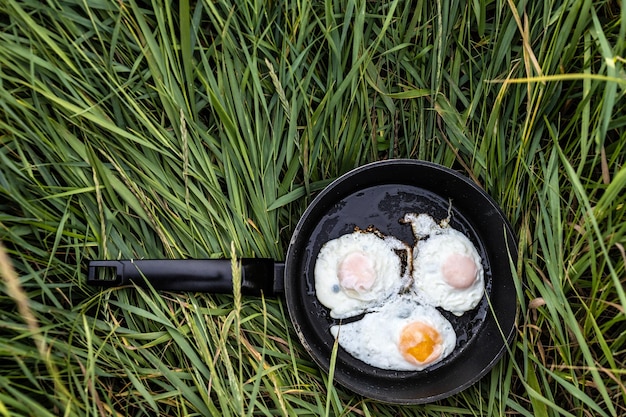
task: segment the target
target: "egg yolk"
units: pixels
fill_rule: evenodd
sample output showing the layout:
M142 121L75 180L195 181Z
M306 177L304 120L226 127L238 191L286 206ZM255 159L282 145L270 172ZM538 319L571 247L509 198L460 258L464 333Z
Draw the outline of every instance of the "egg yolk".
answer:
M409 362L418 365L423 365L431 363L441 356L443 349L441 336L438 331L428 324L421 322L413 322L406 325L402 330L400 335L399 348L404 358Z
M469 287L475 282L478 272L478 268L475 262L471 257L457 253L453 253L446 258L441 268L441 272L445 281L451 286L458 289L464 289Z
M361 293L369 291L372 287L376 279L376 272L372 261L361 251L356 251L348 254L341 260L338 266L338 276L339 282L343 288Z

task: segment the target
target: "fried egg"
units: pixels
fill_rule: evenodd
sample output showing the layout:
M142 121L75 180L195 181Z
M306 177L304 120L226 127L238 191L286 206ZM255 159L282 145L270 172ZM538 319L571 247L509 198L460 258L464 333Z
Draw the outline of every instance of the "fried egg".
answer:
M462 233L447 225L447 221L442 222L443 226L438 224L429 216L425 214L407 214L403 221L411 223L417 243L413 250L413 270L412 274L414 290L423 297L425 303L442 308L459 316L477 306L484 294L484 273L481 258L472 242Z
M330 309L330 316L334 318L345 318L358 315L380 304L392 295L396 294L409 284L410 278L397 251L405 251L410 258L410 247L393 237L384 237L380 233L358 230L325 243L318 254L314 270L316 295L321 304Z
M330 332L337 339L340 346L352 356L370 365L381 369L403 371L420 371L439 362L450 354L456 346L456 334L451 324L436 308L420 304L413 298L403 295L394 298L377 310L368 313L360 320L349 323L331 326Z

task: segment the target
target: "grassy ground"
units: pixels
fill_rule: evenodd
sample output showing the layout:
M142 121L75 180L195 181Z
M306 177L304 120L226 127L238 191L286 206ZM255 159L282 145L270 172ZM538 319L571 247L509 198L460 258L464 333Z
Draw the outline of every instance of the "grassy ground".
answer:
M541 2L508 0L384 2L370 1L151 1L0 0L0 263L0 415L264 415L441 416L445 415L602 416L626 415L626 298L624 291L626 252L626 108L625 91L626 5L621 1L559 0ZM500 203L519 237L519 330L513 352L476 385L449 399L423 406L391 406L360 398L336 385L317 369L297 341L281 300L197 294L161 294L125 289L99 291L84 285L86 259L258 256L283 259L293 226L316 192L341 173L366 162L394 157L424 159L456 168L478 183Z

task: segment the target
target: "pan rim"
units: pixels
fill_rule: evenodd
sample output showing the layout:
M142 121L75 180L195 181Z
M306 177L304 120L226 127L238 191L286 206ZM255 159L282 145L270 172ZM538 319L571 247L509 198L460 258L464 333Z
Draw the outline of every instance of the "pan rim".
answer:
M331 367L329 355L320 356L312 345L300 320L299 304L294 295L294 289L300 277L294 277L301 256L299 252L303 239L303 230L308 222L317 215L320 203L334 193L340 185L353 182L356 189L361 189L358 180L365 173L402 167L407 170L426 170L453 177L469 190L479 195L486 206L501 221L504 238L509 240L506 248L509 260L514 266L517 255L517 242L512 228L498 204L479 186L464 175L442 165L427 161L412 159L388 159L365 164L347 172L333 181L316 196L306 209L295 228L286 254L284 280L285 294L290 319L301 343L311 358L327 374ZM453 388L433 394L414 398L390 397L388 391L380 395L369 387L365 389L358 384L353 383L351 378L344 378L343 371L338 363L334 370L334 380L355 393L384 403L409 405L426 403L449 397L469 387L478 381L498 363L509 349L514 340L519 306L516 296L514 318L510 328L505 324L506 328L500 328L500 348L474 376L461 381Z

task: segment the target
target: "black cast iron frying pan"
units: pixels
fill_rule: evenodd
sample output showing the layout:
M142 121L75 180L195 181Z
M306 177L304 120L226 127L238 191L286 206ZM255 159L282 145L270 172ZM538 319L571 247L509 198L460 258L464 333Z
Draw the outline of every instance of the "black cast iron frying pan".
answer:
M301 342L316 363L326 372L330 370L334 339L328 330L335 321L329 317L328 310L318 303L315 295L313 271L318 252L325 242L353 231L355 227L365 228L372 225L385 234L394 236L410 244L414 243L410 226L399 221L407 212L428 213L438 221L451 215L450 225L466 234L475 245L482 257L485 274L486 295L478 306L460 317L441 311L451 322L457 334L457 346L451 355L432 367L421 372L403 372L382 370L368 365L354 358L338 347L333 379L354 392L379 401L397 404L415 404L431 402L458 393L480 379L492 368L506 351L514 336L517 310L516 294L511 267L517 259L516 240L509 223L496 203L479 187L464 176L442 166L422 161L398 159L376 162L356 168L334 181L317 196L306 210L296 227L290 242L284 264L268 259L242 258L242 293L249 295L284 295L292 323ZM90 260L88 271L88 284L110 287L128 284L146 285L146 281L157 290L232 293L231 261L226 259L190 259L186 260Z

